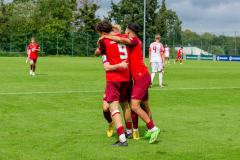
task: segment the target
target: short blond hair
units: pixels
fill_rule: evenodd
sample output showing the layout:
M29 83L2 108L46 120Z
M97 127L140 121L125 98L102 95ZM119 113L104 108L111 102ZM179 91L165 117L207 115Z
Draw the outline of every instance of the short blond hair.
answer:
M161 38L160 34L158 34L155 36L155 40L160 40Z
M114 29L115 29L121 33L122 29L121 31L121 26L117 24L115 24L111 27Z

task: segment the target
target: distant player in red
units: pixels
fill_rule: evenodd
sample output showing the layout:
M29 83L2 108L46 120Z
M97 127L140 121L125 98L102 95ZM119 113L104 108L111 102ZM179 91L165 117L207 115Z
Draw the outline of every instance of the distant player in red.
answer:
M140 27L136 24L134 23L130 23L127 28L125 32L125 34L129 36L129 38L124 38L116 36L107 36L105 35L104 37L115 41L119 43L126 44L130 47L130 57L129 55L130 67L131 75L134 81L134 84L132 92L131 101L131 108L133 112L140 116L142 120L146 123L148 130L148 131L145 135L146 138L150 138L149 144L150 143L154 143L157 139L158 136L160 132L160 129L155 126L153 121L150 117L146 110L143 110L140 106L140 105L142 101L146 108L147 107L149 111L148 96L148 88L150 87L151 83L151 77L149 73L147 68L144 63L142 51L142 44L141 40L137 37L137 35L140 31ZM134 126L134 131L138 133L138 126ZM133 117L133 122L135 121Z
M183 47L181 47L177 52L177 56L175 62L175 63L179 61L180 61L180 64L184 63L183 62Z
M128 146L128 145L124 131L124 126L123 128L120 112L118 108L120 99L121 100L128 101L128 96L123 94L127 93L128 86L130 83L130 73L128 68L118 68L120 63L124 62L124 61L128 62L128 50L126 46L126 45L116 43L116 42L112 41L109 39L103 39L99 41L99 49L103 56L104 67L106 72L106 77L107 83L106 85L104 101L108 102L110 106L110 111L117 130L117 132L119 136L119 141L112 145L117 146ZM96 30L101 36L110 34L112 30L112 26L110 22L106 21L101 21L103 22L98 23L96 27Z
M118 101L120 102L121 109L122 108L125 122L126 126L126 134L125 134L127 138L132 138L132 124L131 111L129 107L129 103L123 100ZM114 130L114 124L112 120L111 114L109 110L109 104L105 101L103 99L103 113L104 117L108 123L109 125L107 131L107 135L108 137L112 137ZM115 65L107 65L109 67L104 69L107 69L116 70L120 68L128 68L128 63L124 61L122 63ZM112 28L113 29L111 33L109 34L114 35L121 35L121 29L120 25L113 25ZM129 98L130 101L131 93L132 92L128 92L131 90L131 86L126 86L128 87L127 89L128 93L125 93ZM100 50L98 48L95 52L96 57L97 56L100 56L101 54ZM106 63L109 63L104 55L103 55L105 66L106 66Z
M27 54L30 61L30 75L35 76L36 63L38 58L38 52L40 51L40 47L38 43L36 42L34 37L31 38L31 43L28 45L27 50Z

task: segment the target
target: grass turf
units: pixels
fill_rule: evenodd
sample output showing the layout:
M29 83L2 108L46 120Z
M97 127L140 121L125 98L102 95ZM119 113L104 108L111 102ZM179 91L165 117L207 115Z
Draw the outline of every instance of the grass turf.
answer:
M104 160L109 159L123 160L142 159L146 160L159 159L188 160L205 159L218 160L223 159L240 160L240 106L240 63L196 61L188 61L183 65L177 64L168 66L164 75L165 88L159 90L156 79L154 85L150 92L150 102L155 122L162 130L159 141L151 146L146 140L129 140L129 148L114 148L109 145L116 141L116 136L108 139L104 133L107 126L102 114L101 103L105 81L104 73L100 58L74 58L70 57L50 58L39 58L36 77L29 77L27 66L24 58L4 58L0 57L0 160L51 160L94 159ZM141 132L146 128L140 120Z

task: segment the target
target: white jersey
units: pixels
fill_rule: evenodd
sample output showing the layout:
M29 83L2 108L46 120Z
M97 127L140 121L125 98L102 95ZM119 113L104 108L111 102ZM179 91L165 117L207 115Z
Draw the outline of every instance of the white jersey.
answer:
M167 46L165 49L165 57L169 58L170 56L170 50Z
M151 43L149 50L150 50L151 56L150 62L157 62L162 63L161 51L162 52L164 52L164 48L162 44L157 42L152 42L154 43Z

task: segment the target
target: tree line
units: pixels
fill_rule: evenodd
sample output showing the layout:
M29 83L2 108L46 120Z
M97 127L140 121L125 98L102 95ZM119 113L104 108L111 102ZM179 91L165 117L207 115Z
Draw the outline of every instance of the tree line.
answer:
M102 19L107 19L119 24L120 24L124 29L129 22L135 22L143 26L143 0L121 0L117 3L111 2L111 9L108 14L103 17L97 17L97 12L100 7L96 0L14 0L9 3L5 3L4 0L0 0L0 52L24 52L26 46L31 36L35 36L40 44L44 54L59 54L88 55L92 55L95 48L98 36L95 32L95 25ZM202 44L211 44L211 51L216 52L220 54L225 53L231 54L231 47L223 44L231 44L237 40L233 37L223 36L218 36L208 33L200 35L189 30L182 31L182 23L175 11L167 8L165 0L147 0L147 10L146 19L147 31L146 35L147 39L147 45L152 41L156 33L160 33L164 43L171 46L188 45L195 45L200 47L200 43L204 49L209 50L209 46ZM240 48L235 47L235 51ZM139 36L143 36L141 32Z

